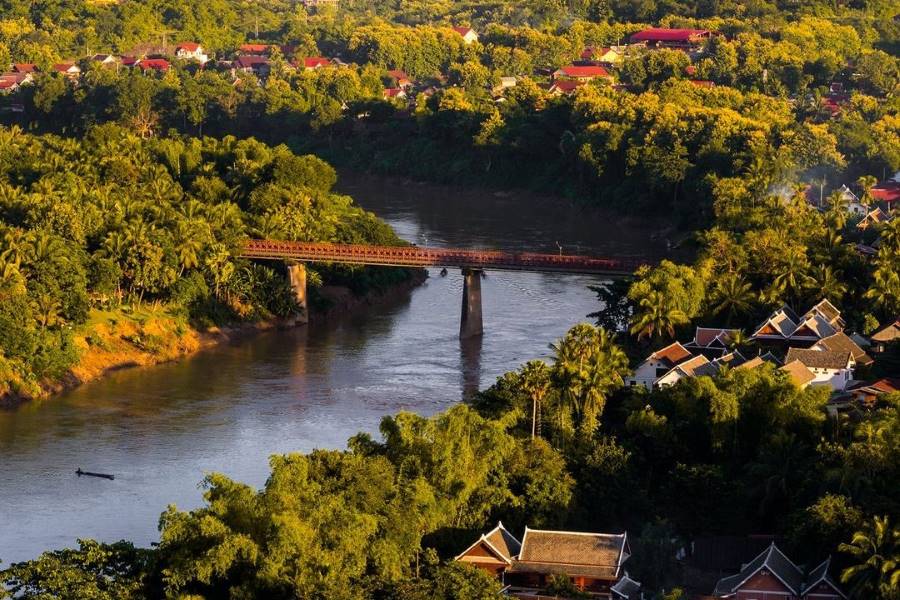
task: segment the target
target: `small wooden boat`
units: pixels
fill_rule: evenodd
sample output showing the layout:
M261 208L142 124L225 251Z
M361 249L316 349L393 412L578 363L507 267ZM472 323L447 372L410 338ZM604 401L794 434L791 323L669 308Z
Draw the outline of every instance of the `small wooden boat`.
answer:
M76 471L77 476L81 477L82 476L88 476L92 477L103 478L111 480L115 479L115 475L83 471L80 467Z

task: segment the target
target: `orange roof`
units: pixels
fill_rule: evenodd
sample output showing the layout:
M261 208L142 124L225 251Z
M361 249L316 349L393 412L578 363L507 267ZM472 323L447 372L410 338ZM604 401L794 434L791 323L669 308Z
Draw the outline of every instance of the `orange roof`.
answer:
M183 42L178 44L176 48L185 50L189 52L196 52L200 48L200 44L195 42Z
M669 361L673 366L691 358L693 355L677 341L668 346L651 354L650 358Z
M570 77L582 78L593 77L609 77L609 74L607 70L601 66L586 66L566 65L557 70L555 74Z
M792 382L799 387L803 387L807 385L815 379L815 375L799 360L794 360L779 368L788 374Z

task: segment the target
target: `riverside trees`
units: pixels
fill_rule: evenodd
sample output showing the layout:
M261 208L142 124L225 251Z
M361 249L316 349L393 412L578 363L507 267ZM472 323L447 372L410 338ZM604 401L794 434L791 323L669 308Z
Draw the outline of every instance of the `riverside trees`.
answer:
M60 376L77 359L72 332L84 326L92 309L111 309L151 302L165 303L197 324L289 315L295 308L284 278L270 267L234 259L231 254L242 238L253 235L284 239L350 242L399 243L388 227L330 190L335 180L334 169L316 157L295 155L284 147L271 148L254 140L173 138L147 141L110 124L90 130L82 141L27 134L15 127L0 130L0 307L0 391L35 395L38 382Z
M669 388L648 392L641 388L623 388L615 380L625 369L613 359L620 352L603 332L580 324L556 345L574 350L559 353L542 376L535 366L505 375L467 404L430 418L404 413L382 420L380 441L362 433L350 439L348 451L320 451L271 457L271 476L260 491L215 473L204 480L205 506L185 513L172 506L162 516L159 548L135 552L128 544L100 545L84 541L81 549L54 553L0 572L0 579L25 599L72 589L72 598L185 596L295 598L488 598L498 583L469 567L441 563L470 541L472 533L499 519L514 529L527 526L600 530L629 530L635 539L635 575L671 588L675 572L668 563L678 540L704 534L784 531L791 551L809 561L837 551L839 544L852 553L833 557L836 565L851 567L846 580L859 588L858 598L891 599L893 567L885 570L897 534L879 517L874 531L863 526L877 516L898 514L896 489L900 427L900 398L887 397L885 406L857 421L828 422L822 388L799 389L770 366L686 379ZM607 400L593 427L571 428L571 379L552 374L568 371L581 355L607 356L602 381L586 378L582 384ZM542 437L531 437L535 388L541 389L544 418ZM92 579L99 570L107 574L103 589L91 596L73 583Z

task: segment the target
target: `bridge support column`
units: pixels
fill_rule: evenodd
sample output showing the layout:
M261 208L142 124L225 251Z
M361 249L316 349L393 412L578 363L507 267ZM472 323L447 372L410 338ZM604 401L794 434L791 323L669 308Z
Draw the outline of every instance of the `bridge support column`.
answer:
M464 281L461 313L460 332L460 338L468 338L483 335L481 287L482 270L465 268L462 271Z
M303 324L308 323L307 289L307 277L305 264L294 261L286 261L289 284L292 290L295 299L301 310L300 314L296 319L296 323Z

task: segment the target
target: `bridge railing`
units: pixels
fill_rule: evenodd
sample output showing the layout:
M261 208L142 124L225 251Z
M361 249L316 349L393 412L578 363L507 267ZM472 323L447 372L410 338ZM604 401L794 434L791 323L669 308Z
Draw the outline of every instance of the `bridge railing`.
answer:
M524 270L543 270L608 273L632 273L648 261L634 259L612 259L573 255L546 254L527 252L508 252L492 250L473 250L446 248L424 248L416 246L385 246L278 241L274 240L250 240L245 243L240 255L249 258L293 259L306 261L332 262L394 266L440 266L470 268L486 268Z

